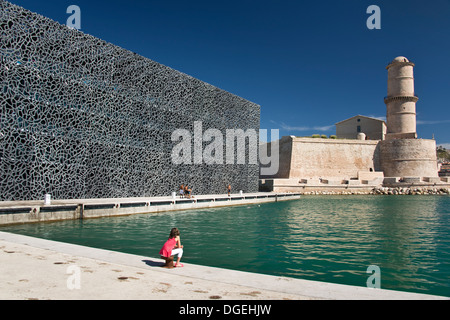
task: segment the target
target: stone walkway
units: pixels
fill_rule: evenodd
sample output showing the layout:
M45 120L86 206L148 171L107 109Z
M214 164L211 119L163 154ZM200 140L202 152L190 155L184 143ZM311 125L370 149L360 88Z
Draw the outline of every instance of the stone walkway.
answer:
M61 299L121 299L206 300L210 299L257 300L271 300L292 299L296 300L327 299L439 299L443 297L378 289L373 289L259 274L196 265L185 263L183 268L167 269L161 268L162 260L158 259L75 245L2 232L0 232L0 299L34 300Z

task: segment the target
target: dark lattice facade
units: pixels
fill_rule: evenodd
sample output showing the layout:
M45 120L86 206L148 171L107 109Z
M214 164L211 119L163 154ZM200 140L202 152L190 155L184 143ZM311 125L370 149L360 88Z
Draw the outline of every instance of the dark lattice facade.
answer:
M43 199L44 194L50 193L54 199L134 197L170 195L182 182L192 186L194 194L225 193L227 184L231 183L234 191L257 192L259 168L258 164L172 164L171 151L177 143L171 140L171 133L177 129L186 129L193 133L194 121L201 121L204 129L213 128L223 131L234 128L259 130L260 107L255 104L170 68L99 39L59 24L47 18L0 0L0 183L0 200L22 200ZM235 152L249 152L247 148Z

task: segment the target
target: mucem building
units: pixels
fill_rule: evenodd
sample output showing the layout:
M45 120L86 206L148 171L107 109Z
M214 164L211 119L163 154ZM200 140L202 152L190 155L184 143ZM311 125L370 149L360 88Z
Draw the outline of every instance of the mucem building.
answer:
M58 23L5 1L0 0L0 82L0 200L25 200L42 199L47 192L55 199L136 197L171 195L182 183L191 186L194 194L225 193L229 182L234 191L256 192L258 188L259 165L248 161L243 164L225 162L210 164L204 162L176 163L172 162L172 151L179 141L173 140L172 133L179 128L194 133L195 123L204 129L213 128L225 134L227 129L259 130L260 106L134 53ZM192 150L207 143L192 135ZM243 149L239 150L236 143L236 153L249 151L247 139Z

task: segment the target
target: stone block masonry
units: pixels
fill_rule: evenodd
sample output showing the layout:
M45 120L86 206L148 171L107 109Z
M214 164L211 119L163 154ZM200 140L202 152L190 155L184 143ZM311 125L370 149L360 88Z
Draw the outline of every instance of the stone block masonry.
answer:
M386 177L433 177L438 178L437 162L436 155L436 144L434 140L422 139L396 139L392 140L388 140L380 141L380 162Z
M285 136L280 140L279 144L280 156L279 154L280 169L276 175L261 178L267 178L290 179L294 178L303 179L323 179L339 181L345 179L357 178L363 172L369 173L379 171L378 146L379 141L368 140L364 141L358 140L336 139L302 138L289 136Z
M296 190L334 192L343 188L343 180L347 190L350 186L356 188L363 184L365 191L370 190L369 186L378 187L399 183L401 187L417 184L429 186L440 186L445 187L446 181L439 179L438 172L435 140L417 139L416 126L416 103L418 99L414 92L413 63L403 56L398 56L387 66L388 72L388 95L384 100L386 107L387 130L386 139L371 141L363 140L364 135L361 131L358 135L358 140L346 139L322 139L298 138L293 136L283 137L279 140L279 156L280 170L276 175L260 177L265 181L260 185L268 191L286 192ZM357 120L352 125L360 123L361 117L357 116L338 123L337 128L351 126L352 121ZM385 123L379 120L370 119L376 123ZM318 178L320 183L313 184ZM360 190L351 192L365 193ZM273 179L272 183L267 179Z

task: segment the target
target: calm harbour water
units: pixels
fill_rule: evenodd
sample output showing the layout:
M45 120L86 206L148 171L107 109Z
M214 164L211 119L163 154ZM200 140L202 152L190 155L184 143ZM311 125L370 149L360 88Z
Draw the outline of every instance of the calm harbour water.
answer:
M158 252L167 238L171 227L179 227L185 251L182 261L198 264L239 270L351 285L365 286L369 275L366 271L370 264L379 266L381 273L381 288L450 296L450 196L303 196L300 200L256 205L136 215L131 216L21 225L1 227L0 231L11 232L60 241L159 258Z

